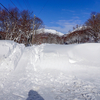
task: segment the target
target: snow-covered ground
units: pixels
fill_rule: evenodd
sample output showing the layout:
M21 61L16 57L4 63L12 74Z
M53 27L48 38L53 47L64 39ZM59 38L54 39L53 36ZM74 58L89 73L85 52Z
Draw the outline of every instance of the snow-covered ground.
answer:
M100 43L77 44L71 45L63 45L49 44L35 45L31 47L26 47L22 44L18 44L13 42L14 41L0 41L0 100L100 100Z

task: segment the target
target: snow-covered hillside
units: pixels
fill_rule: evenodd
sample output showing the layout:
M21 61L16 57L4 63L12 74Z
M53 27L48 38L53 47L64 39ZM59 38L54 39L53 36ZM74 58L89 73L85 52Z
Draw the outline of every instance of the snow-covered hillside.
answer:
M60 36L64 35L64 34L55 30L50 29L46 29L42 28L43 29L39 29L36 31L38 34L43 33L48 33L55 34Z
M83 26L79 27L73 30L71 33L77 31L89 29L92 27L90 26Z
M98 43L79 44L71 45L63 45L49 44L35 45L31 47L25 47L24 45L15 43L11 41L0 41L0 100L100 100L100 44Z

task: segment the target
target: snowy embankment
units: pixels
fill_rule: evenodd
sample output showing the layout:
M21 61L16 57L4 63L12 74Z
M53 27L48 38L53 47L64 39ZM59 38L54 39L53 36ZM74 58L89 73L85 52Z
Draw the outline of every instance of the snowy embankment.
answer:
M5 41L1 40L3 41L0 40L0 81L3 82L10 73L13 72L16 67L21 56L25 47L24 45L19 44L15 43L12 41Z
M30 98L34 98L32 100L84 100L100 100L100 44L98 43L83 44L67 45L66 45L44 44L36 46L35 45L31 47L25 47L24 45L15 43L10 41L0 41L0 100L31 100ZM29 98L28 96L28 91L29 92Z

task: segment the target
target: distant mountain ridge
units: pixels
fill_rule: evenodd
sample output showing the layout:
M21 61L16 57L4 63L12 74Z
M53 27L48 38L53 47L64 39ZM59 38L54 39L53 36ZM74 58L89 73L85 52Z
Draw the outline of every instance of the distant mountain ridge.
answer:
M35 32L39 34L42 33L47 33L56 34L60 36L63 36L64 34L55 30L51 29L47 29L41 28L43 29L39 29Z

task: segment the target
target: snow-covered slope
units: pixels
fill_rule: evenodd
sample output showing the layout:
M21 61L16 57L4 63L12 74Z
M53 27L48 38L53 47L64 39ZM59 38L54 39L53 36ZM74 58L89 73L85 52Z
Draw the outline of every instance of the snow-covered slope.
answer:
M36 46L35 45L31 47L24 47L24 45L15 43L10 41L0 41L0 100L67 100L100 100L100 48L100 44L98 43L82 44L70 45L66 45L44 44Z
M64 35L64 34L55 30L50 29L46 29L42 28L43 29L39 29L36 31L38 34L43 33L47 33L56 34L60 36Z
M71 33L77 31L89 29L92 27L90 26L83 26L79 27L73 30Z

